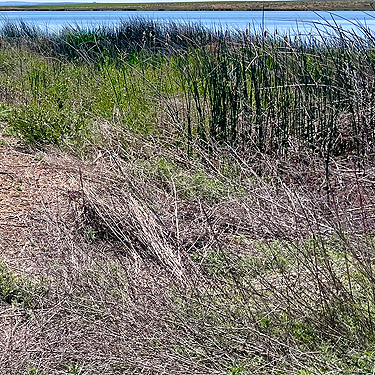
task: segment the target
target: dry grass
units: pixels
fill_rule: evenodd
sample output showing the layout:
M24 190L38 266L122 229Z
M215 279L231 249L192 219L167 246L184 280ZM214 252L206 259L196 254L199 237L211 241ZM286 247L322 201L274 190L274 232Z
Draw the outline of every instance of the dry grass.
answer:
M277 263L266 275L256 266L243 269L242 259L255 258L268 263L263 250L268 247L274 254L273 241L287 244L283 251L295 256L293 249L310 236L330 237L346 233L342 240L348 242L347 253L356 257L368 273L372 263L363 258L370 247L361 249L350 247L362 241L363 235L373 236L374 202L374 170L371 163L359 170L345 160L336 162L331 168L329 182L325 178L324 164L310 156L307 168L292 162L277 166L265 157L262 169L267 177L258 174L249 163L233 154L232 162L239 165L242 193L237 197L224 197L219 201L209 201L199 196L195 199L184 199L174 176L160 184L152 174L132 174L136 158L126 162L109 152L87 163L57 151L28 153L13 146L1 146L1 259L14 273L26 275L40 288L33 289L33 309L3 303L0 308L0 346L5 348L0 358L1 373L6 374L202 374L245 373L269 373L295 366L294 373L307 368L306 362L318 367L325 361L319 349L312 352L289 338L272 334L255 323L266 316L287 311L298 320L308 312L316 330L316 283L325 282L326 298L333 296L342 301L332 282L340 280L325 269L311 269L314 260L303 254L294 260L299 266L280 273ZM216 163L206 167L215 176L231 181ZM233 299L246 315L236 315L226 303ZM243 272L257 276L249 285L242 277ZM340 328L332 325L328 337L340 335ZM329 362L329 371L340 371L340 363ZM150 146L150 157L158 158L161 151ZM212 253L223 250L224 258L212 258ZM202 152L200 159L206 166L210 159ZM185 160L188 169L198 162ZM21 191L14 183L23 180ZM359 342L358 346L362 351L367 345ZM263 358L257 365L255 358ZM183 156L176 154L175 161Z
M124 177L119 176L115 182L113 172L105 170L109 165L100 160L95 164L82 162L66 155L47 153L30 154L12 147L1 147L1 204L2 221L1 226L2 254L1 259L15 274L27 274L35 283L44 285L48 293L34 296L38 303L34 311L26 311L18 307L3 305L1 309L1 344L5 349L0 361L3 373L12 374L26 373L34 368L47 374L67 373L68 367L77 366L82 373L92 374L113 373L166 373L170 367L181 373L206 373L200 366L177 356L173 352L166 356L173 343L173 330L165 326L169 315L167 292L171 287L187 281L181 255L155 213L131 193ZM15 187L13 179L23 181L22 192ZM154 343L164 342L162 346Z

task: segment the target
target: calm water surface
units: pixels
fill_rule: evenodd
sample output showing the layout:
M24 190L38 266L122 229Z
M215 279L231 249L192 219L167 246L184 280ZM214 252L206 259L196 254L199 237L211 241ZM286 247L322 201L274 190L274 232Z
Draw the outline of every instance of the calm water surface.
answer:
M140 17L165 22L171 21L179 23L198 23L211 28L222 28L239 29L254 28L258 30L266 29L272 32L276 29L281 33L308 33L314 30L317 26L321 29L325 28L321 24L327 21L332 23L332 19L345 30L355 29L358 22L375 32L375 12L346 11L330 13L326 12L296 11L247 11L153 11L24 11L20 12L14 11L0 12L0 24L9 21L17 21L21 20L50 30L57 30L67 25L79 25L87 27L94 27L100 25L115 25L130 18Z

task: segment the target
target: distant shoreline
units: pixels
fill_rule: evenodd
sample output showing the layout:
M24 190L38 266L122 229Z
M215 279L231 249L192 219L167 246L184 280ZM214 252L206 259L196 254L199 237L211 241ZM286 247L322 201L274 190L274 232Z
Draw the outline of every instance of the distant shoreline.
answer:
M38 11L181 11L259 11L263 10L268 11L362 11L370 11L375 10L375 2L360 0L349 1L341 0L335 0L331 1L327 0L303 1L251 1L247 2L243 1L229 2L222 1L214 2L199 2L169 3L115 3L109 4L101 3L61 5L13 6L0 6L0 11L29 11L33 10Z

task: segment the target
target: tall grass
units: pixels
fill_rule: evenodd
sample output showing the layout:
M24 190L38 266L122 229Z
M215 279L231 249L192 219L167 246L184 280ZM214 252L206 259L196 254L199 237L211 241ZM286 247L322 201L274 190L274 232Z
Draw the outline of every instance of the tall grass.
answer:
M202 138L254 150L284 154L292 147L311 147L326 155L353 152L360 156L372 151L369 145L373 144L373 112L372 90L374 77L372 48L374 40L352 39L348 36L342 36L339 40L332 39L329 43L316 39L291 41L287 38L249 38L245 38L239 42L228 41L223 39L185 54L184 76L191 84L189 93L199 115L198 132ZM202 118L202 103L206 103L204 120Z
M265 152L283 157L288 154L306 148L313 149L328 160L333 155L353 154L359 159L373 152L374 137L373 120L375 41L373 34L360 24L357 33L345 32L335 25L327 26L324 34L318 29L315 37L297 36L293 39L286 35L268 35L247 31L212 31L196 25L163 24L141 19L134 19L113 27L101 26L92 30L70 26L58 32L49 33L24 23L4 25L0 31L0 38L3 49L9 46L59 60L59 64L49 62L45 68L53 69L60 64L87 64L93 67L100 81L103 77L110 82L113 98L108 112L124 111L137 93L152 92L150 100L166 103L167 111L173 107L174 114L189 145L196 140L206 145L228 145L253 154ZM32 70L28 72L32 92L46 84L43 73ZM149 79L149 74L155 77L156 70L162 79ZM143 75L143 80L133 77ZM182 99L182 105L175 104ZM88 112L97 111L91 107Z

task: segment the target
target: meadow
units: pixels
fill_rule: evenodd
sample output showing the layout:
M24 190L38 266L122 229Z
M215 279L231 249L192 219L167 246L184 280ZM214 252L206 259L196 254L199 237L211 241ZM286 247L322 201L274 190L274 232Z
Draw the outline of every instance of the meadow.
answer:
M209 30L199 25L162 24L135 18L116 27L100 27L90 30L72 26L51 34L23 23L4 25L0 31L0 111L2 148L14 147L12 141L42 164L47 155L62 155L75 163L69 173L80 171L80 189L66 193L70 203L65 211L43 216L41 235L33 240L36 263L20 274L4 261L0 268L0 297L3 311L23 317L16 323L2 318L0 324L12 335L23 326L27 344L8 349L2 363L8 374L300 374L372 374L375 370L374 186L375 104L375 36L364 25L351 32L327 23L325 32L317 30L315 35L291 36L248 30L241 31ZM85 171L86 165L94 166L90 176Z

